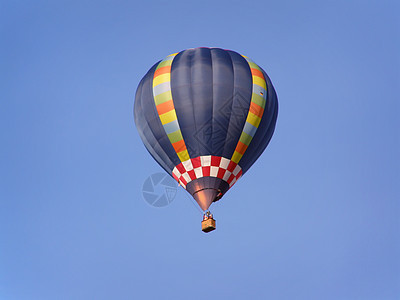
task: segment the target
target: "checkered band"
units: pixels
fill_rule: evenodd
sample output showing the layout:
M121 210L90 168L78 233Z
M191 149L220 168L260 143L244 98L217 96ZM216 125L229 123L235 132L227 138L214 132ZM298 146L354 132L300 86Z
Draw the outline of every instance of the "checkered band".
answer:
M187 160L179 164L173 169L172 174L175 179L182 186L186 189L186 185L193 180L203 177L207 177L207 176L220 178L228 183L231 188L242 175L242 170L240 166L227 158L209 155L207 156L201 156Z

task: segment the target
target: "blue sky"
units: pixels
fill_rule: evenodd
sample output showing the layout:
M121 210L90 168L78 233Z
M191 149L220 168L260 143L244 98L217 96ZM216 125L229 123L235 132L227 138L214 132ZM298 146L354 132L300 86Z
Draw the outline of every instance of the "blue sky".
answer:
M155 1L140 3L133 1L0 1L0 124L0 299L201 299L206 294L218 299L398 299L400 292L400 200L399 125L400 43L399 4L394 1ZM280 108L275 134L268 148L248 173L212 209L217 220L217 230L207 235L200 231L201 214L183 190L179 190L174 201L165 208L153 208L142 199L141 188L147 177L162 170L147 153L135 129L132 112L136 87L142 77L155 62L174 52L197 46L219 47L234 50L250 57L268 73L277 91Z

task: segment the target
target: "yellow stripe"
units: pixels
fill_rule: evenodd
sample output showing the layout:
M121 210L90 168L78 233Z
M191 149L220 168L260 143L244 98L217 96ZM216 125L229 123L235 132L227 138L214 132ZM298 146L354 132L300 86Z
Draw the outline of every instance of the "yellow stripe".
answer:
M172 99L172 94L170 90L169 90L154 97L155 102L156 106Z
M172 65L172 61L174 60L165 60L161 62L160 62L156 69L158 69L166 66L170 66Z
M252 93L252 97L251 102L252 102L258 105L264 109L265 107L266 99L262 96L258 94L254 93Z
M158 76L153 79L153 87L157 86L159 84L170 81L171 76L170 73L165 73L167 74L162 74Z
M251 112L250 111L247 117L246 122L250 123L252 126L253 124L253 126L258 128L259 124L260 124L261 118Z
M159 116L162 124L164 124L163 125L175 120L177 120L177 116L175 110L175 109Z
M185 151L182 151L178 153L177 154L179 158L181 161L182 162L189 160L190 158L187 150L183 150Z
M237 163L241 160L242 156L242 154L241 154L236 151L234 151L234 153L231 159L233 162Z
M260 86L266 90L266 84L265 80L264 80L261 78L257 76L252 76L253 78L253 84L259 85Z
M258 65L253 62L249 61L247 61L250 67L250 68L254 68L260 70L261 71Z

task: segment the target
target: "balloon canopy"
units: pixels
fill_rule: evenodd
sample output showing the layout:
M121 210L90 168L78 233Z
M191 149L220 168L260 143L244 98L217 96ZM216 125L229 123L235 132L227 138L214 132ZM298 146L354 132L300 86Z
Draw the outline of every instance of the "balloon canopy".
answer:
M134 110L135 123L145 147L162 168L174 178L191 194L203 210L207 210L213 201L220 199L254 163L267 146L273 134L277 117L278 107L277 95L271 82L264 70L247 57L233 51L216 48L194 48L175 53L156 63L141 80L137 89Z

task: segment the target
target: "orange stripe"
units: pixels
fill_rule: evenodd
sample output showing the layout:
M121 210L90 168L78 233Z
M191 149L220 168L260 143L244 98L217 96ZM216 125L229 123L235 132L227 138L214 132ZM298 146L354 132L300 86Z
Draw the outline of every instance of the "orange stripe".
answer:
M155 71L153 79L154 78L155 78L160 75L167 73L170 73L171 71L171 66L166 66L161 68L160 68Z
M248 146L240 141L239 141L235 150L236 151L241 154L243 155L245 152Z
M174 109L174 106L172 98L171 100L169 100L156 106L157 110L159 115L161 115L170 111Z
M255 115L261 118L263 114L264 110L264 109L255 103L253 102L251 102L250 105L250 109L249 111Z
M179 141L172 144L173 147L178 154L180 152L186 150L186 147L183 139Z
M264 79L263 73L259 70L254 68L251 68L251 72L253 76L257 76L263 79Z

